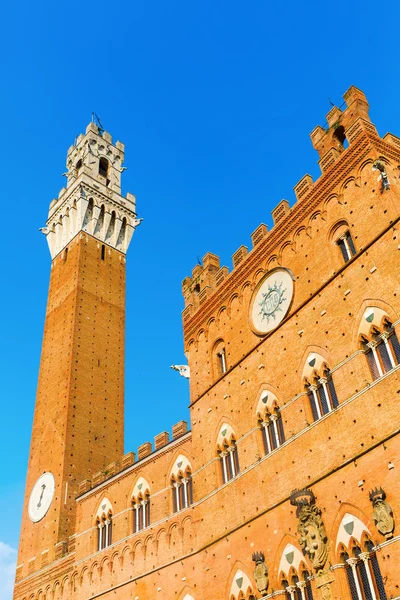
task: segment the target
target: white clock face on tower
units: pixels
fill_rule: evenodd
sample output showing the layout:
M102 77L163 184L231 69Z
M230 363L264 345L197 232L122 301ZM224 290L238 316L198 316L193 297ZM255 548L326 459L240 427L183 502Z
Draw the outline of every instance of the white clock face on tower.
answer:
M288 313L292 301L294 290L294 283L292 274L288 269L282 268L276 268L264 276L258 284L254 292L250 305L250 311L249 316L251 325L254 331L260 335L264 335L275 329Z
M45 516L50 507L54 495L55 487L55 479L51 472L47 472L39 477L34 486L31 493L28 506L28 513L32 522L38 522Z

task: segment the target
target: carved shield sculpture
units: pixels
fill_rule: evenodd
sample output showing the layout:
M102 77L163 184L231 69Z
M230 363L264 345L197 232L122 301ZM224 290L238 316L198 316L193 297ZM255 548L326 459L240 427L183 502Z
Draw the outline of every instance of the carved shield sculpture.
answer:
M392 539L395 524L392 510L390 505L386 501L386 494L381 487L378 489L372 490L369 495L370 500L374 508L373 513L374 522L378 530L387 539Z
M327 535L324 526L322 518L322 513L319 507L315 505L315 496L311 490L305 489L303 490L294 490L290 497L291 504L297 507L296 515L299 520L298 528L299 538L299 542L303 551L309 558L315 571L317 572L323 569L328 558L329 548Z
M265 564L265 558L263 552L257 552L253 554L252 559L256 564L254 574L254 579L255 579L258 591L263 595L267 593L268 587L269 585L268 570Z

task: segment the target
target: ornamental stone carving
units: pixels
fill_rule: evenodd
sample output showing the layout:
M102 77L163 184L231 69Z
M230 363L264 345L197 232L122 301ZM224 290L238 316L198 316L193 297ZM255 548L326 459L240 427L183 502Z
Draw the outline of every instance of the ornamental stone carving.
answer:
M370 492L369 497L374 509L373 512L373 518L378 531L387 539L392 539L395 523L392 508L386 501L386 494L381 487Z
M298 528L299 540L303 553L309 557L315 571L317 572L323 569L328 558L329 546L327 537L322 518L322 513L319 507L315 503L315 497L312 491L307 489L295 490L291 493L290 498L291 505L297 506L296 515L299 520Z
M263 595L266 595L269 585L268 570L265 561L265 557L263 552L256 552L252 554L252 559L255 563L254 578L255 579L258 591Z

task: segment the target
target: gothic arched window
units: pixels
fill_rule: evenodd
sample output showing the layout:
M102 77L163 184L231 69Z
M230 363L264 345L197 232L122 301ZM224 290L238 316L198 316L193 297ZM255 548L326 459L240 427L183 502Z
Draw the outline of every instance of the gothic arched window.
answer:
M308 382L307 389L314 421L316 421L326 414L330 412L338 406L338 400L332 376L329 370L325 370L320 378L317 374L310 384Z
M346 565L346 574L350 593L352 600L388 600L384 586L383 580L373 544L369 539L365 543L363 552L359 543L354 543L350 557L347 550L343 551L341 557L342 562Z
M97 519L98 537L98 550L102 550L111 545L112 543L112 515L110 511L108 515L104 515Z
M361 346L363 349L370 369L373 380L377 379L385 373L389 371L399 364L400 360L400 344L395 330L392 323L386 318L381 329L375 326L370 331L368 336L364 334L361 338Z
M215 343L212 354L213 354L213 364L215 379L219 378L227 372L227 361L225 345L224 341L221 339Z
M233 438L230 443L226 443L219 451L219 456L220 458L223 483L226 483L235 477L239 472L239 465L237 448L236 443Z
M338 400L333 379L326 360L323 356L312 351L307 358L303 370L303 377L308 395L311 409L314 421L318 420L323 416L338 407Z
M277 399L274 393L268 390L263 390L258 401L256 410L258 422L262 433L264 451L266 455L270 453L281 446L285 441L283 422Z
M136 533L150 526L150 496L148 491L145 492L137 494L139 495L133 498L134 520L134 532Z
M220 460L222 477L223 483L226 483L240 473L238 454L235 434L232 428L229 424L225 423L221 426L217 441L217 452Z
M276 405L271 413L266 412L260 423L262 431L265 454L268 454L282 445L285 441L282 417L279 409Z
M171 473L171 485L172 491L173 511L174 513L189 507L193 502L193 492L192 469L188 460L184 455L179 455L176 461L173 469Z

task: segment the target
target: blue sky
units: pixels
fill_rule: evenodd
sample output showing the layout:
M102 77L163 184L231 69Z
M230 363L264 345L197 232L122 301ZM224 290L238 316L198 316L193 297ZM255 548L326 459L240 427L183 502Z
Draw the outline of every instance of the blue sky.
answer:
M37 230L45 223L48 205L64 183L66 150L91 119L92 110L99 114L107 131L127 145L123 190L136 194L138 211L144 221L135 234L128 255L126 358L126 451L131 450L188 415L188 382L169 369L172 363L184 363L181 323L181 281L208 250L220 255L222 263L231 267L231 256L241 244L250 245L250 235L261 222L271 225L270 212L283 197L294 203L293 187L306 172L317 178L320 171L308 135L317 124L323 125L331 102L341 105L342 95L352 83L365 91L371 106L371 116L382 136L387 130L400 135L398 22L400 17L400 4L380 6L370 0L336 5L327 2L205 1L200 3L156 0L121 2L21 2L3 5L0 29L2 92L0 99L2 143L2 182L3 222L1 311L3 342L1 346L3 423L0 445L3 458L0 497L9 517L2 524L1 544L17 547L50 265L46 240ZM150 399L158 404L151 414L146 410Z

